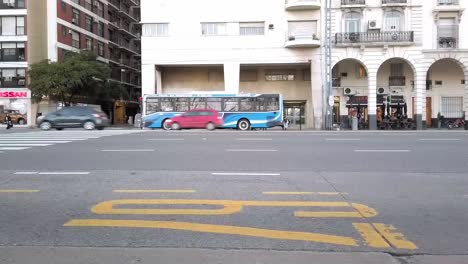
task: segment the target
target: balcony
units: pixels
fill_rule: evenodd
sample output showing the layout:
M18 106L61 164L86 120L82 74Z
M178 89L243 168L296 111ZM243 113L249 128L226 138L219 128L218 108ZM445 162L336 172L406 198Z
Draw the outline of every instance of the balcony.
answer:
M439 0L437 1L437 5L436 8L435 6L433 11L436 12L460 12L464 11L464 8L463 7L459 5L459 1L457 0Z
M26 85L26 79L23 75L23 77L0 77L0 88L18 88L25 87Z
M404 76L390 76L389 79L389 86L406 86L406 77Z
M286 0L285 3L285 9L289 11L292 10L313 10L320 9L321 7L321 5L320 0Z
M321 43L316 34L289 34L286 41L285 47L288 48L313 48L320 47Z
M387 7L402 6L406 6L408 2L408 0L382 0L382 6Z
M9 1L4 1L0 2L0 9L21 9L25 8L25 0L11 0Z
M335 45L343 47L346 46L360 46L364 44L367 46L397 46L412 45L414 42L414 31L390 31L388 32L367 32L345 33L336 33L335 38Z
M454 25L452 26L438 26L437 33L438 31L438 36L437 40L439 49L454 49L458 48L459 38L458 26Z
M365 7L366 5L366 1L364 0L341 0L341 6L344 7Z

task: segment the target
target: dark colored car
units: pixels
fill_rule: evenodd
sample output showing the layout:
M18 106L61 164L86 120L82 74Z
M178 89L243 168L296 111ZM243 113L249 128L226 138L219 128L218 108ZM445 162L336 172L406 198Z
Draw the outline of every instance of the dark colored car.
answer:
M94 108L85 106L76 106L72 107L68 107L64 108L52 113L48 114L40 120L39 125L42 130L49 130L52 128L56 128L57 130L61 130L65 128L77 128L82 127L87 130L91 130L96 129L101 130L110 125L110 121L105 113L99 111Z
M178 130L184 128L205 128L209 130L213 130L223 125L223 119L216 110L209 109L195 109L184 113L178 116L176 116L166 121L167 126L170 126L172 130Z
M16 110L2 110L4 111L0 112L0 120L4 120L6 115L8 114L11 118L13 124L17 124L22 125L26 124L27 117Z

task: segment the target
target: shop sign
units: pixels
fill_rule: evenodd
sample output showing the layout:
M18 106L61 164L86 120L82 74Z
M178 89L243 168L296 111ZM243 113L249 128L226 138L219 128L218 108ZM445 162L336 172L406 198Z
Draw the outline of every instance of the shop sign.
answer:
M0 98L30 98L30 94L29 91L19 90L21 91L16 90L18 91L10 90L7 91L3 90L5 91L0 91Z

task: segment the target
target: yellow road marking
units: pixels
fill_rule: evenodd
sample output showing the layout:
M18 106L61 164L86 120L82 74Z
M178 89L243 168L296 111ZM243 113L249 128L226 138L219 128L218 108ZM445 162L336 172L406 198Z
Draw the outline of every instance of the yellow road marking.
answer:
M372 225L367 223L353 223L354 228L358 231L363 238L367 244L368 246L376 248L390 248L390 245L383 239L382 235L378 233Z
M403 234L396 232L397 230L394 226L390 225L387 225L379 223L373 223L373 225L381 235L387 239L391 244L397 248L402 249L407 249L414 250L419 248L412 242L407 240Z
M100 203L93 207L91 211L97 214L117 214L140 215L227 215L241 212L243 206L264 207L351 207L357 211L343 212L312 212L308 211L304 212L295 212L295 216L300 217L373 217L378 214L375 210L365 205L359 204L350 204L346 202L318 202L296 201L243 201L221 200L199 200L177 199L132 199L128 200L113 200ZM120 208L114 208L119 205L204 205L221 206L224 208L218 209L142 209Z
M4 190L0 190L0 193L36 193L40 191L38 190L17 190L11 189L8 189Z
M127 220L112 220L90 219L75 219L64 224L64 226L71 227L118 227L141 228L151 228L170 229L197 232L224 234L257 237L273 239L290 240L316 242L347 246L357 246L356 241L350 237L338 236L314 233L276 230L261 229L257 228L233 226L221 225L215 225L181 222L159 221Z
M296 217L303 217L326 218L369 218L374 217L378 214L376 210L365 205L353 203L351 205L356 211L345 212L343 211L338 212L318 211L298 211L294 213ZM348 207L350 205L346 203Z
M112 192L119 193L194 193L197 191L193 190L115 190Z
M262 192L262 194L269 195L341 195L341 194L345 195L348 193L330 192Z

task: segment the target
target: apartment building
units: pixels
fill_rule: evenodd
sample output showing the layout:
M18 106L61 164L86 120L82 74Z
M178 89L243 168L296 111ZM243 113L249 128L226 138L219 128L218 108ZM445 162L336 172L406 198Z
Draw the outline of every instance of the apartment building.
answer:
M60 60L66 52L78 52L82 50L90 50L96 52L99 61L110 64L112 70L111 81L120 83L125 87L130 95L130 101L104 104L103 109L111 115L115 123L124 123L126 115L134 115L138 110L138 99L141 95L141 67L140 40L141 28L139 24L140 16L140 4L138 0L39 0L35 1L29 0L28 5L28 12L29 44L28 49L31 53L29 57L31 63L47 59L54 61ZM54 110L58 106L53 102L42 102L38 111L44 113Z
M26 86L26 76L28 64L27 57L28 52L27 47L27 30L26 25L27 17L26 0L2 0L0 3L0 113L2 117L4 112L15 111L23 116L18 120L16 125L24 125L31 122L30 118L31 106L30 93Z
M334 120L336 124L348 123L348 118L356 110L370 129L380 128L385 115L392 116L399 111L415 122L418 130L438 126L437 118L441 115L452 119L463 118L468 110L468 48L468 29L467 16L464 11L468 6L468 1L448 0L333 0L332 7L333 57L333 93L335 97Z
M284 97L285 116L291 121L289 126L320 127L322 111L321 106L322 95L321 56L321 4L319 0L258 0L254 1L242 0L233 1L207 0L192 1L182 0L141 0L142 28L142 54L143 94L168 93L213 92L240 93L281 93Z

